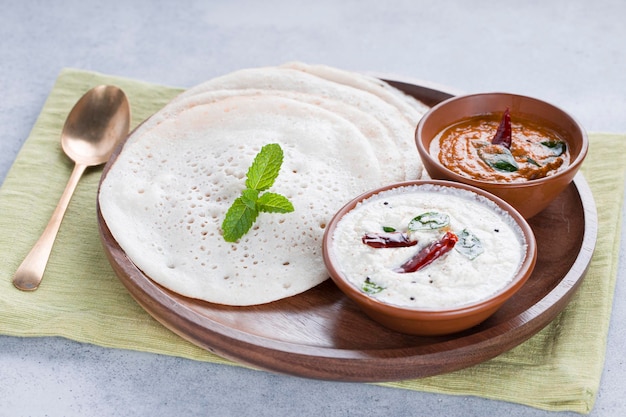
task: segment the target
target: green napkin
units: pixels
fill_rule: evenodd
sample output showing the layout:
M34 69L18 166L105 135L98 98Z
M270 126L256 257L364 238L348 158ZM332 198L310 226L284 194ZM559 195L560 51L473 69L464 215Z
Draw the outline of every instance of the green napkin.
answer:
M98 84L115 84L124 89L131 103L134 127L183 90L80 70L66 69L60 75L30 135L17 157L0 190L0 333L15 336L58 336L102 346L160 353L211 362L236 365L182 339L158 323L133 300L114 274L103 253L97 229L95 209L96 188L103 168L89 168L79 184L60 230L41 286L36 292L22 292L14 288L11 282L13 274L44 228L64 188L73 164L62 152L59 139L64 120L71 108L84 92ZM592 134L590 151L583 167L583 173L593 192L598 208L600 238L587 276L571 303L552 323L526 342L496 358L476 366L448 374L414 380L379 384L390 387L462 395L473 395L520 403L548 410L571 410L587 414L593 407L603 367L607 334L617 270L620 228L615 226L620 223L626 162L626 135Z

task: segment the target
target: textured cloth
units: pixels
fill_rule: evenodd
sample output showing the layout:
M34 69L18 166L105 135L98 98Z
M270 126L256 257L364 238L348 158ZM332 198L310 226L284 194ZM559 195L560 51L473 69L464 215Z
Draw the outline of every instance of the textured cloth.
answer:
M0 333L15 336L58 336L102 346L160 353L204 361L234 364L184 340L160 325L136 303L116 277L106 259L99 238L96 220L96 189L103 167L89 168L77 188L57 237L42 284L36 292L22 292L13 287L11 280L16 269L43 230L69 178L73 164L62 152L59 138L64 121L71 108L84 92L99 84L116 84L125 90L131 103L134 127L183 90L68 68L61 73L30 135L21 149L0 190ZM391 387L461 395L473 395L519 403L549 410L571 410L587 414L591 410L600 383L617 269L626 158L626 135L591 134L590 151L582 169L598 207L599 239L587 276L567 308L549 325L523 344L485 363L448 374L413 380L380 384Z

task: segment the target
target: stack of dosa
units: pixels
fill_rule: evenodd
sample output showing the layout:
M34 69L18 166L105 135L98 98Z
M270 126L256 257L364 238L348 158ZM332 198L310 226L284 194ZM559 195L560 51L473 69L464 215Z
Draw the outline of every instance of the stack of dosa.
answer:
M321 240L326 224L338 209L357 194L388 183L418 178L422 175L422 166L414 147L413 134L417 122L428 107L378 79L329 67L291 63L281 66L241 70L209 81L186 91L136 129L130 136L101 184L99 202L102 215L115 239L133 262L151 279L179 294L216 303L241 306L265 303L300 293L327 279L321 253ZM278 178L270 191L284 195L294 204L295 212L286 214L261 213L252 229L235 244L222 239L220 226L226 212L245 186L246 171L261 147L269 143L279 143L284 152L284 161Z

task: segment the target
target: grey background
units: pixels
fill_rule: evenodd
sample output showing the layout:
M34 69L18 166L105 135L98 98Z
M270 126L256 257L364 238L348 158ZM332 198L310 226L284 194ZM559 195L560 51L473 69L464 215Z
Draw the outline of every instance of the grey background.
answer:
M320 0L316 1L168 1L156 0L66 1L0 0L0 182L4 177L27 136L61 68L73 67L186 88L218 75L245 67L279 64L291 60L326 64L346 69L381 72L425 80L467 92L502 90L539 97L569 110L589 131L626 132L626 2L618 0L582 1L549 0L508 2L447 0L361 1ZM485 416L570 416L576 413L551 413L524 406L474 397L438 395L360 384L317 381L151 354L96 347L57 338L26 339L0 336L0 416L123 416L127 415L304 416ZM618 281L601 388L592 416L626 416L624 353L626 304L624 249L622 244Z

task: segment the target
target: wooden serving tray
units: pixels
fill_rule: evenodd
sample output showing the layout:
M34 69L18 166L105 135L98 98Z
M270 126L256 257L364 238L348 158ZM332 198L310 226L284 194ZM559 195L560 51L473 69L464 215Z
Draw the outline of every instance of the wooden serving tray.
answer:
M108 258L118 277L136 301L159 322L185 339L220 356L257 368L304 377L344 381L379 382L425 377L461 369L490 359L518 345L546 326L567 304L583 279L592 257L597 235L597 214L592 194L582 174L578 174L573 183L544 211L530 220L538 245L538 258L535 270L526 285L494 315L482 324L462 333L439 337L424 337L404 335L384 328L367 317L329 280L302 294L268 304L248 307L233 307L214 304L183 297L156 284L129 260L109 231L98 206L97 212L101 238ZM386 80L391 84L431 106L451 96L449 93L411 81ZM119 146L104 170L103 178L121 150Z

